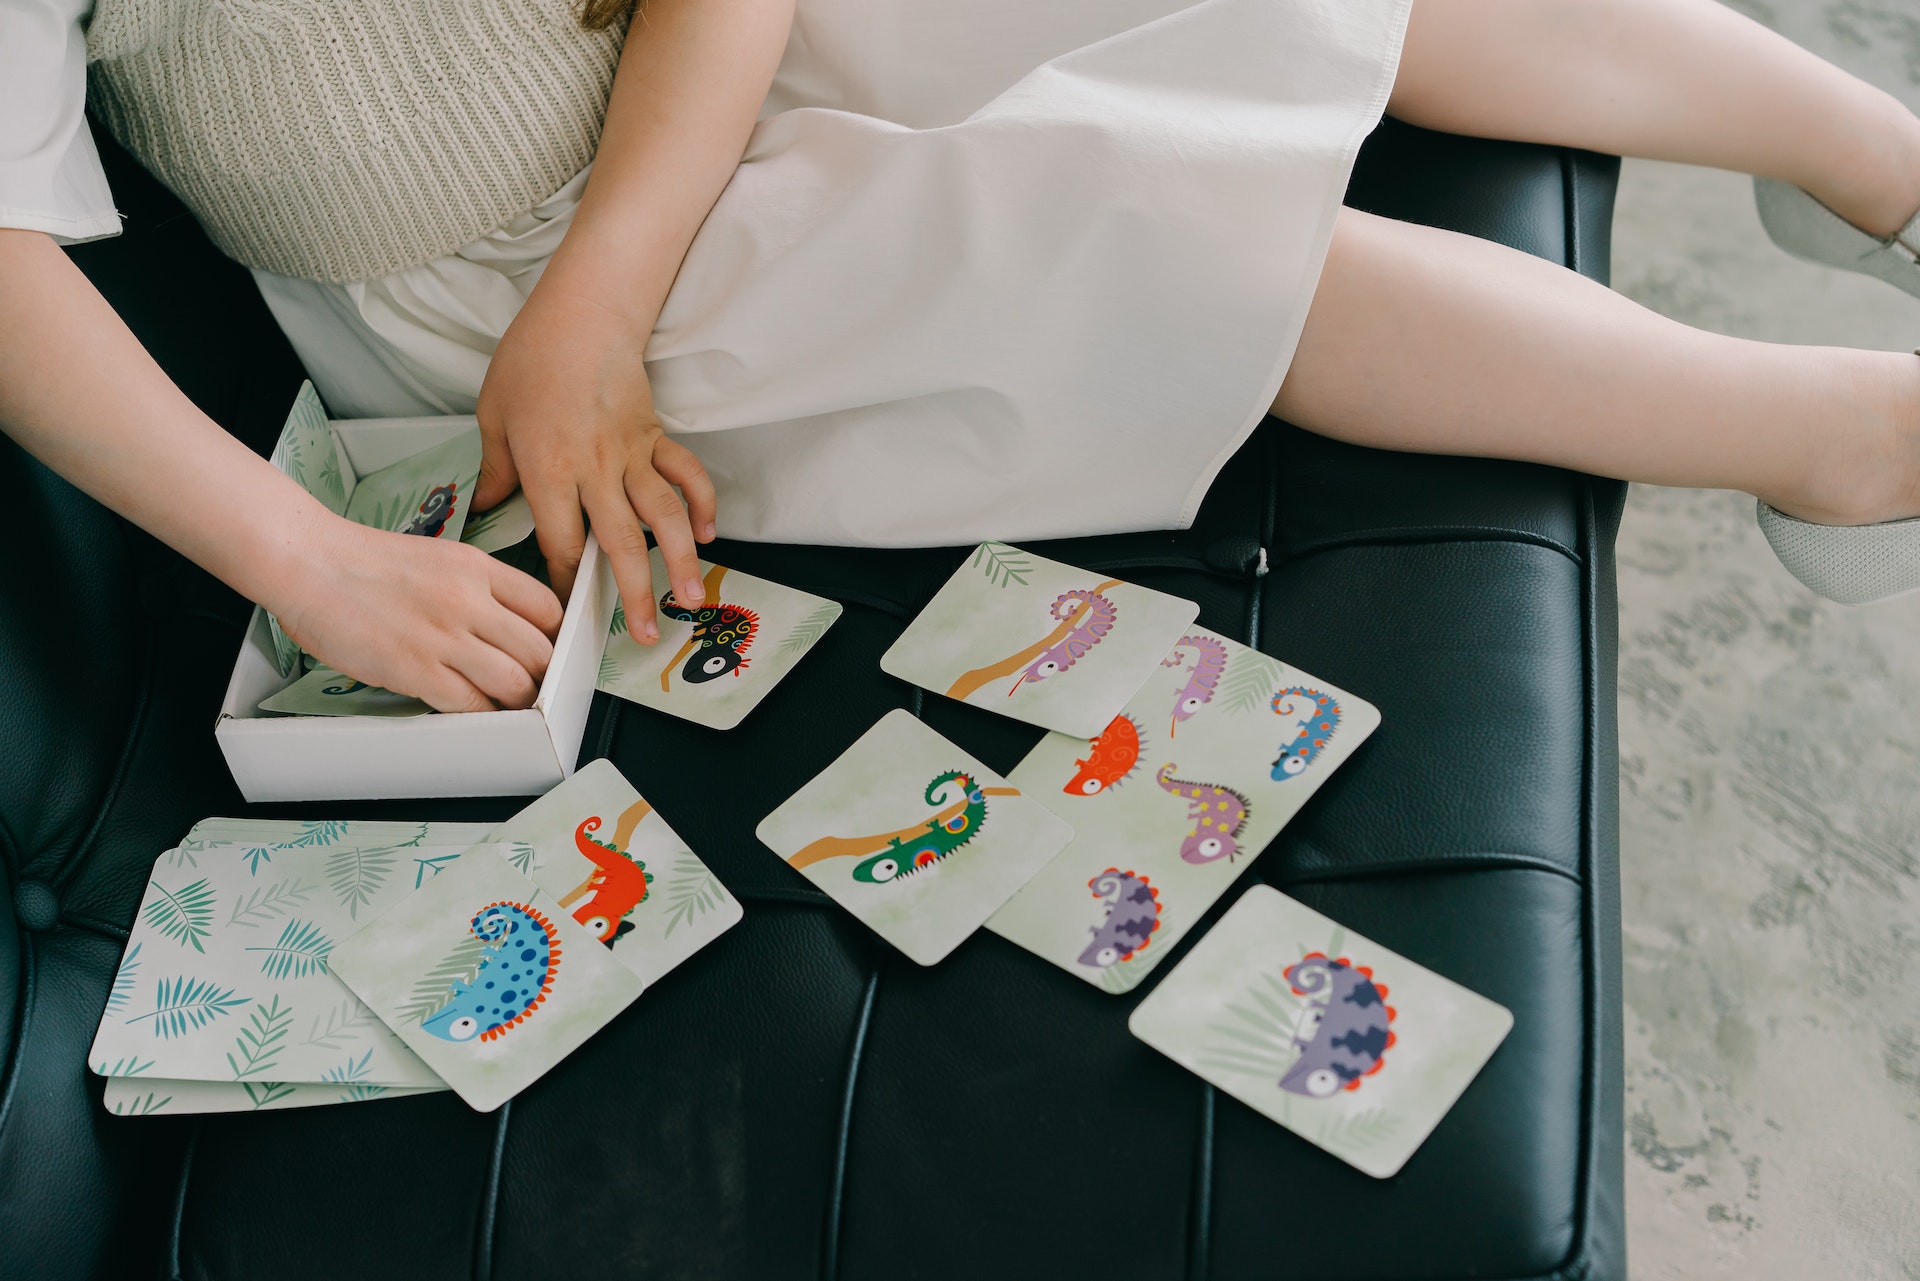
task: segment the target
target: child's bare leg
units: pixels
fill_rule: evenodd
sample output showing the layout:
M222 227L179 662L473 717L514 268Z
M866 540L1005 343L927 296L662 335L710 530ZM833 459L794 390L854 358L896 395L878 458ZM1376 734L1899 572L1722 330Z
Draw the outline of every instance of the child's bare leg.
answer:
M1765 344L1715 335L1670 321L1567 269L1477 238L1343 210L1295 359L1273 412L1309 430L1353 443L1400 450L1522 459L1655 484L1742 489L1797 517L1822 523L1859 524L1920 514L1920 359L1911 354Z
M1545 143L1729 169L1794 182L1870 233L1891 236L1920 209L1920 121L1898 101L1713 0L1415 0L1390 114L1409 123L1456 133Z

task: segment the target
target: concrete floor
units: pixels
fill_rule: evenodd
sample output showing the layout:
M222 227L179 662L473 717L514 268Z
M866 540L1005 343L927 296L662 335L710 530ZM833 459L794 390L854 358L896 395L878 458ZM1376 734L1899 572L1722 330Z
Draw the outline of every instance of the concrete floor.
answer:
M1920 598L1856 611L1821 602L1784 574L1753 523L1752 500L1731 493L1634 487L1620 539L1622 844L1625 948L1629 1230L1633 1276L1641 1281L1728 1276L1760 1280L1920 1278L1920 677ZM1876 282L1804 265L1773 250L1758 224L1746 178L1646 162L1627 163L1614 238L1616 286L1668 316L1727 333L1770 340L1907 350L1920 345L1920 303ZM1740 9L1920 108L1920 0L1743 0Z

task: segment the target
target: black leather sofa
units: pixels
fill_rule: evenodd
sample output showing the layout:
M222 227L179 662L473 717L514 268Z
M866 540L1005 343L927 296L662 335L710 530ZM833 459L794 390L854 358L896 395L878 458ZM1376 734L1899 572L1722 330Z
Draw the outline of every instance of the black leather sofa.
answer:
M847 602L845 619L741 731L723 736L599 696L583 755L610 755L745 902L746 920L498 1114L476 1115L451 1094L256 1115L130 1118L107 1115L83 1060L151 862L199 816L244 811L209 731L247 612L241 600L0 441L0 492L14 550L0 558L0 866L13 910L0 919L0 1278L847 1278L1623 1278L1613 543L1624 487L1543 467L1356 450L1269 421L1226 470L1192 530L1074 540L1043 551L1199 600L1202 621L1361 694L1384 710L1385 724L1248 872L1514 1010L1514 1032L1399 1176L1371 1180L1217 1093L1126 1034L1130 1007L982 932L931 971L900 958L755 843L754 823L888 709L904 705L992 765L1010 768L1037 732L916 692L878 672L877 657L963 554L730 545L718 559ZM301 375L242 271L216 256L181 207L108 146L127 235L72 252L168 369L209 413L264 451ZM1600 156L1439 136L1389 124L1366 145L1350 203L1497 239L1605 279L1616 162ZM306 815L499 818L519 801L304 805Z

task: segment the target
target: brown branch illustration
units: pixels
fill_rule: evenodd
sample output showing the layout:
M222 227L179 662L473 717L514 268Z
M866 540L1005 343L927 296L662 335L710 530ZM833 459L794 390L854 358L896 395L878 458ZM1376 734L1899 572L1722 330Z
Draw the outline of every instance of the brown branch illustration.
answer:
M1084 600L1080 606L1045 637L1022 650L994 664L963 673L946 692L947 697L963 700L981 687L1008 675L1029 663L1042 652L1058 643L1083 621L1093 603ZM1122 580L1105 580L1093 589L1094 594L1099 594L1121 584Z
M663 693L670 692L670 677L673 670L686 656L694 646L694 640L691 636L660 671L660 685ZM719 584L727 571L725 567L716 565L711 567L704 581L705 589L705 599L707 604L717 604L719 597Z
M930 825L944 822L964 811L968 800L962 798L916 824L892 832L851 838L829 836L813 841L788 858L790 865L798 869L829 858L866 855L888 847L895 840L905 842L928 830ZM983 787L982 791L985 796L1019 795L1019 789L1010 787Z

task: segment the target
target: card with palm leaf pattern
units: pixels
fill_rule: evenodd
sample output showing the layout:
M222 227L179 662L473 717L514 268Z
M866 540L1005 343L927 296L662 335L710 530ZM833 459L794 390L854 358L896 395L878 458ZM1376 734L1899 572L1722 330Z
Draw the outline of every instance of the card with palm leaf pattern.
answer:
M1089 739L1119 713L1198 614L1197 604L1099 573L1054 561L1009 545L989 542L979 545L881 657L881 670L926 689L1018 720Z
M1056 733L1041 740L1008 778L1075 827L1075 840L988 921L987 927L1081 979L1116 994L1142 982L1381 721L1376 708L1346 691L1212 631L1197 627L1186 632L1138 694L1092 742Z
M430 714L433 709L424 701L361 682L325 666L316 666L312 671L258 704L260 710L290 715L367 716L401 719Z
M656 546L649 555L661 637L651 646L641 645L631 636L624 602L614 610L596 688L633 702L717 729L733 729L808 654L843 611L840 603L702 560L698 562L706 594L701 607L683 607L674 599L662 554Z
M533 851L531 878L626 967L650 986L739 921L743 910L719 880L609 760L590 761L567 780L499 826L485 842L508 852Z
M279 1082L265 1081L219 1082L156 1078L140 1074L107 1076L103 1092L103 1105L109 1113L122 1116L259 1111L370 1101L447 1091L447 1085L415 1086L385 1086L355 1079L353 1062L336 1070L335 1079L324 1082Z
M1250 888L1133 1012L1128 1027L1135 1036L1285 1128L1376 1179L1396 1174L1450 1110L1508 1034L1514 1018L1507 1009L1395 953L1265 885Z
M439 1082L331 973L331 950L342 937L428 880L491 827L487 825L324 822L274 823L216 820L196 826L181 846L162 855L153 869L89 1055L89 1065L101 1075L220 1081L238 1085L299 1082L431 1087Z

